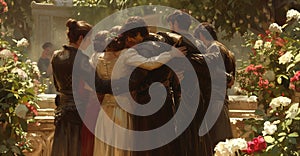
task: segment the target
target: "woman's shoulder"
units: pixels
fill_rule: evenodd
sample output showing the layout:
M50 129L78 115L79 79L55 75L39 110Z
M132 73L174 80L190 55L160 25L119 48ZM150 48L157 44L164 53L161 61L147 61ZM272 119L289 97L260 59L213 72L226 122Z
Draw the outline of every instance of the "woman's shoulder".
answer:
M218 41L215 41L209 46L208 51L213 51L217 50L221 52L223 54L225 54L231 57L234 57L234 53L227 48L224 44Z
M62 61L70 59L75 59L75 56L78 56L75 54L79 54L77 53L78 49L75 48L70 46L64 45L61 49L54 51L53 57L52 58L52 62L55 61Z

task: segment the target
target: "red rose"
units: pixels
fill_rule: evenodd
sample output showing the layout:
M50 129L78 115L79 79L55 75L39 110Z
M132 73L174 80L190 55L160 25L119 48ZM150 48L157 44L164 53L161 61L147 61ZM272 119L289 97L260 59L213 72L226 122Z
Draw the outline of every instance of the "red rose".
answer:
M286 42L285 40L279 37L277 37L276 40L275 44L281 47L283 47Z
M247 149L242 151L245 152L248 154L251 154L255 152L254 147L255 149L255 143L253 141L249 141L248 143L247 141Z
M18 56L14 53L13 52L13 57L15 62L19 61L18 60Z
M266 150L267 145L263 137L261 136L259 136L255 138L254 137L252 141L247 142L247 150L243 150L243 152L246 152L248 154L252 154L256 152L260 152L264 150L265 148Z
M255 148L254 146L255 152L259 152L264 150L265 148L266 150L267 145L263 137L262 136L258 136L258 137L253 139L254 144L255 142Z
M246 67L245 71L248 72L254 71L255 70L255 66L252 64L250 64L250 65Z

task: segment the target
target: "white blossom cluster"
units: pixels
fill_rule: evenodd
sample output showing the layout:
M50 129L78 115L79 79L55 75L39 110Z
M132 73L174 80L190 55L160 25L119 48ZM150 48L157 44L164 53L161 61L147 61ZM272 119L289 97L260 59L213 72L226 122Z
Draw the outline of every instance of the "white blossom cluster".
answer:
M28 78L28 77L27 73L23 70L19 68L15 67L17 68L12 69L12 71L10 72L17 74L18 74L19 77L24 80Z
M257 40L255 43L253 48L256 49L260 49L263 45L263 40Z
M280 120L277 120L272 123L270 121L266 121L264 124L264 130L262 132L263 136L269 135L273 135L277 130L277 124L281 123L280 122Z
M247 141L245 139L241 138L235 138L228 140L227 138L225 142L219 142L216 146L214 150L215 150L215 156L235 156L236 154L239 150L246 150L247 148Z
M285 64L291 62L294 56L293 55L289 50L288 52L287 52L283 55L280 57L279 57L278 61L279 59L279 64Z
M269 30L272 32L282 33L282 27L280 26L276 23L272 23L269 27Z
M286 15L287 21L294 20L292 19L299 20L300 20L300 14L297 10L292 9L288 10L288 11Z
M13 57L13 53L11 53L11 51L7 49L4 49L0 51L0 58L4 58L5 59Z
M292 105L291 106L286 112L286 118L294 119L300 112L299 105L299 103L296 103Z
M289 106L287 105L291 104L291 99L286 97L280 96L276 98L273 98L269 105L271 105L269 106L273 109L276 109L277 107L284 106Z
M272 47L272 43L270 42L266 42L265 41L264 46L266 49L270 49Z
M29 45L29 43L27 39L26 38L22 38L22 39L16 42L17 43L17 47L28 47Z

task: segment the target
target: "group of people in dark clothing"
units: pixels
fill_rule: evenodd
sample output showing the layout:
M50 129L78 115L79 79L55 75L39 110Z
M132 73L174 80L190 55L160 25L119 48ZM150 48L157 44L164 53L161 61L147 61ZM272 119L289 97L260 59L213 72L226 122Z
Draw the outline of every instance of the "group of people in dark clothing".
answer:
M193 35L188 32L192 22L190 16L179 10L168 16L167 21L170 25L170 32L162 32L150 33L144 19L137 16L131 17L121 26L117 26L109 30L99 31L92 39L92 26L86 22L69 19L67 23L69 44L54 53L51 61L53 72L54 83L58 93L56 100L57 106L55 120L56 126L52 151L52 156L71 156L75 155L98 156L210 156L214 154L214 146L219 142L233 137L228 114L228 99L226 89L233 85L235 74L235 61L233 53L218 41L214 27L208 23L201 23L195 30ZM120 134L119 130L123 128L127 130L145 132L160 128L171 121L171 130L159 132L159 136L147 136L138 139L135 135ZM156 112L145 115L139 114L144 107L155 105L162 101L161 107ZM90 58L83 53L93 43L95 54ZM158 85L157 81L163 87L164 92L151 92L151 88ZM160 145L152 149L148 149L143 146L154 142ZM199 135L200 126L205 129L205 135ZM175 136L169 141L164 141L165 136ZM146 150L133 149L132 147L139 147ZM210 121L211 115L216 119ZM129 109L124 109L124 104ZM97 92L96 96L92 93Z

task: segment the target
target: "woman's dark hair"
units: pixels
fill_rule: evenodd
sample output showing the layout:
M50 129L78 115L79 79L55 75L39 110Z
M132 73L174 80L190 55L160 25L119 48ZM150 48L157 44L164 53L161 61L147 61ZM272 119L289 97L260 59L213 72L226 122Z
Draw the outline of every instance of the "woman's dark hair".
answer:
M138 35L139 32L143 38L147 37L149 34L149 32L147 26L147 25L144 19L138 16L133 16L128 19L122 27L120 31L121 35L125 37L134 37Z
M80 36L81 36L85 37L92 28L92 26L90 24L85 21L77 21L74 19L69 19L66 24L66 25L68 28L68 30L67 35L70 43L76 43L78 40Z
M122 27L120 26L115 26L110 29L107 39L106 40L107 44L108 42L107 49L108 47L110 51L118 51L124 49L125 45L125 41L120 39L119 34L120 31Z
M43 49L45 49L49 47L53 47L53 44L50 42L45 42L42 46Z
M176 20L178 24L178 27L183 30L187 30L188 31L192 22L190 16L186 13L182 11L178 10L177 10L175 11L167 17L167 22L172 22L170 23L174 24Z
M94 50L97 52L101 52L105 51L106 47L105 48L106 44L106 40L108 36L109 32L110 31L104 30L100 31L95 35L94 41L93 39Z
M210 40L214 39L213 40L219 41L218 40L215 29L213 25L207 22L202 22L204 23L199 24L194 31L194 37L199 39L200 38L200 34L202 34L206 39Z

